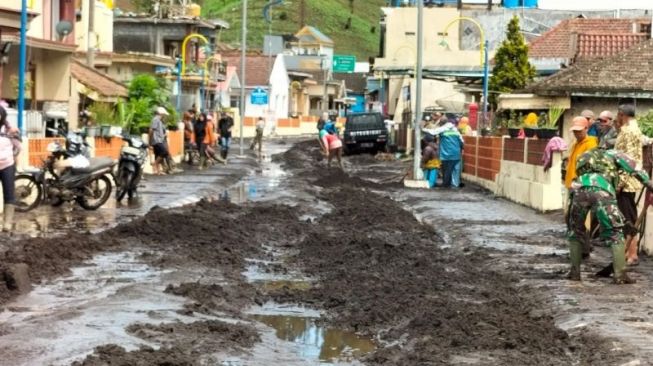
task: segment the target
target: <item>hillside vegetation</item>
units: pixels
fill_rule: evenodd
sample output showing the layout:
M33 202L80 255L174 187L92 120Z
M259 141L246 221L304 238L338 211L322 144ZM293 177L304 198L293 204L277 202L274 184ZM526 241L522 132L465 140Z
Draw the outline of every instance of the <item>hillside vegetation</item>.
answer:
M379 40L379 23L381 12L380 8L386 5L386 0L286 0L283 4L272 7L272 35L295 34L300 28L300 6L304 3L305 24L314 26L328 36L334 41L336 53L356 55L359 61L367 61L367 58L378 54ZM220 18L229 22L231 28L222 33L220 41L239 47L241 36L242 0L204 0L202 9L203 17L208 18ZM249 49L263 49L263 36L268 33L268 24L263 17L263 8L268 0L248 0L248 33L247 40Z

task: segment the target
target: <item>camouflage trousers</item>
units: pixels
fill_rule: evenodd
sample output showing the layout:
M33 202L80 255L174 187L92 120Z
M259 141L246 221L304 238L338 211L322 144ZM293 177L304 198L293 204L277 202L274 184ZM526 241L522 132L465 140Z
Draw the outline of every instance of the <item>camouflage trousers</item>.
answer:
M573 192L571 199L570 209L568 214L567 227L568 231L567 236L570 241L576 241L582 243L585 239L587 229L585 225L587 214L591 211L594 218L598 221L600 233L600 237L604 245L610 247L616 244L623 243L624 239L623 230L625 220L618 207L617 202L615 197L609 193L600 189L593 187L583 187Z

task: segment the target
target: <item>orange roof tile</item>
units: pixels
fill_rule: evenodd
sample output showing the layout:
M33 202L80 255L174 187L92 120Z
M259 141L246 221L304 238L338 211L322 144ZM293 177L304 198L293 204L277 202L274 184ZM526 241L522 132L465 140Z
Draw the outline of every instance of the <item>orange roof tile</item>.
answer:
M589 19L576 18L564 20L529 44L529 57L534 58L572 58L577 54L573 48L572 34L585 35L595 34L628 35L626 34L634 35L641 34L638 25L643 24L650 24L652 20L645 18L595 18ZM615 43L615 39L598 39L588 36L583 41L586 47L594 47L600 49L617 49L617 52L624 49L623 47L629 47L633 45L634 39L630 39L626 41ZM598 42L603 42L612 43L609 46L597 45ZM588 50L584 52L590 52L588 55L595 55Z
M98 71L87 66L76 60L71 60L71 73L73 77L86 86L86 87L95 91L101 95L109 97L127 97L128 91L124 85L112 78Z
M271 72L275 59L273 56L270 63L268 55L250 55L246 55L246 76L245 87L262 86L268 85L269 76ZM222 61L226 61L228 66L235 66L237 74L240 76L241 65L240 58L240 54L226 54L222 53Z

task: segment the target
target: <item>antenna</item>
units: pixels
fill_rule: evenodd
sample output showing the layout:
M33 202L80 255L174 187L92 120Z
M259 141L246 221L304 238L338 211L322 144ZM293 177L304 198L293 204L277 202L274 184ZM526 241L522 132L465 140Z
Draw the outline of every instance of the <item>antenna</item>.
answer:
M56 25L55 29L57 33L61 38L61 39L65 38L68 34L70 34L73 28L72 23L66 20L62 20Z

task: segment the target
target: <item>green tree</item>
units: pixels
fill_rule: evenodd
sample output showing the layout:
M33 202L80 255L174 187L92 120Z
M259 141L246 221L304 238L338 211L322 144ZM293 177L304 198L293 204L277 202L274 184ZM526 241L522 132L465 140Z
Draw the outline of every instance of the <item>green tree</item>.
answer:
M166 108L170 115L167 119L167 123L169 127L176 126L177 120L177 114L175 109L170 102L170 89L168 81L164 79L155 77L149 74L139 74L132 79L128 87L128 102L123 105L118 106L118 112L126 128L133 131L144 130L148 127L152 119L155 108L159 106Z
M489 83L490 90L494 92L489 99L492 104L496 103L496 92L504 93L523 88L535 77L536 73L535 68L528 62L528 46L525 42L520 30L518 17L514 16L510 21L507 28L506 38L498 49L494 57L495 63Z

